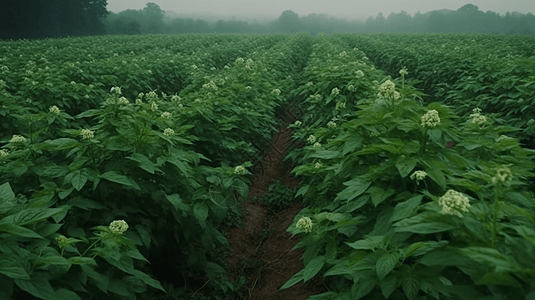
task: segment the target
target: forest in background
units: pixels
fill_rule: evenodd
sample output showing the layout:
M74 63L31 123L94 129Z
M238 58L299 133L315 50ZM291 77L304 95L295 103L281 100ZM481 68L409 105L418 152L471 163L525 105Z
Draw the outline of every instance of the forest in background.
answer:
M535 16L531 13L508 12L503 15L490 11L484 12L472 4L467 4L456 10L439 10L411 15L404 11L392 13L385 17L382 13L364 20L350 20L333 17L325 14L310 14L302 17L289 9L273 20L260 22L256 21L209 19L179 17L176 13L163 11L156 3L150 2L142 9L136 10L130 9L117 13L107 11L107 0L56 0L52 1L40 0L6 0L0 13L0 39L38 38L113 34L171 34L194 33L269 33L282 32L286 33L307 32L311 34L340 32L351 33L405 32L426 33L481 33L504 34L535 34Z

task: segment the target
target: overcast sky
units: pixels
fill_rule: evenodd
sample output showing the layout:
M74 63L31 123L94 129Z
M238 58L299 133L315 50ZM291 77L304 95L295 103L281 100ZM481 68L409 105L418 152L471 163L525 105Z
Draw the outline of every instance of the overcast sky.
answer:
M174 12L178 14L221 15L249 16L253 15L261 17L272 16L278 17L285 10L291 10L302 16L312 13L324 13L334 16L346 18L364 19L370 16L375 16L381 11L386 17L392 12L399 13L402 9L412 15L419 11L423 13L434 10L443 9L457 9L468 3L478 6L480 10L485 11L489 10L503 14L507 12L535 13L535 0L330 0L326 1L312 0L108 0L108 10L118 12L128 9L141 9L149 2L153 2L159 5L162 10Z

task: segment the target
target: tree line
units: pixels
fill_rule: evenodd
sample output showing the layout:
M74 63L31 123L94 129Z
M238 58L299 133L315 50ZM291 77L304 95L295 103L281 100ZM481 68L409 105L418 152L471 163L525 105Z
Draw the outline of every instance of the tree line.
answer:
M0 39L37 38L108 34L171 34L194 33L241 33L308 32L314 35L321 33L346 32L363 33L394 32L443 33L463 33L467 32L505 34L535 34L535 16L531 13L526 14L515 12L502 15L491 11L483 12L476 5L468 4L456 10L439 10L426 13L417 13L413 16L404 11L390 14L386 17L381 13L364 21L340 19L323 14L310 14L302 17L290 10L283 11L279 18L264 23L233 20L223 20L211 21L191 18L167 17L165 13L157 4L150 2L142 9L138 10L131 9L116 13L107 10L107 0L3 0L0 12Z

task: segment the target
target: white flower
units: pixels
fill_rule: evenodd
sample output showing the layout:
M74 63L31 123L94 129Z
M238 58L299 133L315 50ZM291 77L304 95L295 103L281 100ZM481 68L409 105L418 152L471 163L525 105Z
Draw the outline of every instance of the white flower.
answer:
M314 142L313 148L320 148L321 146L322 145L318 142L316 142L315 144Z
M503 165L503 166L497 169L497 171L496 176L492 178L492 182L493 184L497 184L497 182L502 182L511 181L513 176L511 171L509 168L510 165Z
M466 213L468 212L468 208L472 205L469 204L469 199L461 193L450 189L444 196L440 197L438 203L442 207L441 214L447 214L456 215L460 217L464 217L461 212Z
M471 122L476 124L481 125L487 122L487 118L485 116L478 114L472 114L471 113L470 118L472 118Z
M163 133L166 136L171 136L175 134L174 130L170 128L166 128Z
M181 97L177 95L173 95L171 98L171 101L174 102L179 102L181 101Z
M2 149L1 151L0 149L0 159L3 158L7 157L9 155L9 151L7 150Z
M312 225L313 227L312 220L308 217L301 217L296 224L296 227L304 232L306 232L307 233L312 231Z
M203 84L203 88L211 89L216 90L218 89L217 85L213 82L215 81L210 81L209 83L205 84Z
M235 62L237 64L239 64L244 63L244 59L240 57L236 59Z
M400 70L399 73L400 75L404 76L408 75L408 72L406 68L404 68Z
M440 123L440 118L437 111L435 110L429 110L428 112L421 117L421 126L426 127L434 127Z
M296 127L300 127L302 124L302 122L298 120L297 121L296 120L294 124Z
M121 88L119 87L112 87L110 90L110 92L114 92L114 90L117 95L121 95L122 93Z
M124 97L120 97L117 102L117 104L122 105L128 105L129 103L128 99L127 99Z
M250 86L246 86L245 89L247 90L251 90L251 87Z
M158 109L158 105L153 101L151 104L150 110L151 109L153 111L159 110Z
M473 109L473 113L476 114L480 114L482 110L478 107L477 107Z
M420 180L424 180L427 175L428 174L424 171L415 171L410 177L411 180L417 179L417 181Z
M314 144L316 141L316 137L314 135L310 135L307 139L307 140L310 144Z
M72 85L76 85L76 82L72 81L69 83Z
M239 175L243 175L247 174L247 170L242 166L236 166L234 170L234 174Z
M357 70L356 73L357 78L361 78L364 77L364 72L360 70Z
M306 84L307 87L311 87L313 84L313 82L309 82Z
M121 234L125 232L129 227L127 223L123 220L114 220L116 221L112 221L109 226L110 231L115 234Z
M394 97L395 88L395 84L391 81L389 80L386 81L378 87L379 92L378 95L381 98L387 98Z
M94 138L94 132L90 130L86 129L81 129L80 132L81 137L82 135L82 139L89 139Z
M53 114L58 115L60 114L60 110L57 106L53 105L55 106L51 106L49 109L49 112Z
M314 166L317 170L318 169L322 167L322 164L318 162L316 162Z
M331 121L330 120L327 124L327 127L330 128L335 128L337 125L335 122Z
M26 142L26 138L22 137L24 136L18 135L13 135L12 139L10 139L9 143L24 143Z
M336 105L335 109L337 110L346 108L346 103L344 102L338 102Z
M279 89L273 89L271 93L272 94L277 96L281 94L281 90Z
M336 96L339 95L339 89L336 87L332 89L331 94L332 96Z
M161 114L161 118L168 119L172 118L171 117L171 113L169 112L164 112Z

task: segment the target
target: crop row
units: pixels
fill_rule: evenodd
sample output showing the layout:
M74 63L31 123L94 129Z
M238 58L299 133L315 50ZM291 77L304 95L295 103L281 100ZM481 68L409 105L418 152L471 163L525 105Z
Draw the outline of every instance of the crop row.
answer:
M489 113L496 113L503 124L521 128L522 132L514 135L533 146L535 128L531 120L535 118L535 49L532 36L505 35L501 36L480 34L454 35L440 35L396 34L394 35L344 35L344 39L350 47L357 47L365 52L376 65L391 74L395 74L402 68L407 68L410 73L409 77L421 81L416 85L429 95L430 101L437 101L452 106L460 115L469 115L474 107L478 107Z

